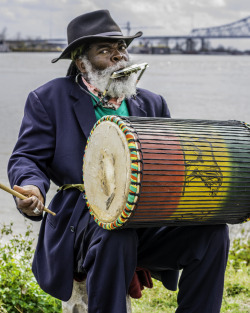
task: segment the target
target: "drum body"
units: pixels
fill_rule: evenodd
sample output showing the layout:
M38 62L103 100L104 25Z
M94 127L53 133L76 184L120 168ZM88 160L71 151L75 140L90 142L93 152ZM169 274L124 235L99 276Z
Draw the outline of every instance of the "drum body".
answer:
M88 141L85 151L83 169L84 186L88 207L96 222L105 229L114 229L122 227L144 227L168 225L185 225L234 223L240 223L248 219L250 214L250 130L248 125L242 122L230 121L184 120L160 118L148 118L130 117L125 119L115 116L105 116L95 124Z

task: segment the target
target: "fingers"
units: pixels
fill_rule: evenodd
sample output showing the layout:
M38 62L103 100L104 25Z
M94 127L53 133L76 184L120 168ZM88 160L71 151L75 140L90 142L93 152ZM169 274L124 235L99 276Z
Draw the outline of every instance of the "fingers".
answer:
M43 203L36 197L34 195L26 200L20 200L18 204L18 207L26 214L30 216L38 216L42 214L44 207Z
M31 185L27 185L22 187L20 186L14 185L13 189L18 192L24 195L25 196L30 197L34 195L35 196L43 203L44 203L44 200L39 188L37 186Z
M17 207L24 213L28 215L29 216L37 216L41 215L44 209L43 200L43 198L39 189L35 186L31 185L21 187L19 186L14 186L13 189L27 197L29 198L22 200L16 197Z
M29 196L32 191L29 187L28 189L27 186L22 187L20 186L14 185L13 189L18 192L24 195L25 196L29 197Z

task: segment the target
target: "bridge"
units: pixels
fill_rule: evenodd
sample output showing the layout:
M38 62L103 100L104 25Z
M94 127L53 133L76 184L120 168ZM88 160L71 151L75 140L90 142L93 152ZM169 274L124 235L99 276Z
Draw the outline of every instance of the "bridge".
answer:
M159 53L163 54L168 53L189 53L208 52L208 39L250 39L250 16L232 23L214 27L202 28L196 28L191 31L190 34L181 36L144 36L134 41L129 50L133 53ZM5 35L6 29L5 27L1 33L0 31L0 52L7 48L13 51L61 51L65 48L67 44L65 39L45 39L11 40L6 40ZM174 49L170 49L169 44L170 42L175 44ZM197 42L200 43L200 49L197 51ZM250 53L250 43L249 45L249 55ZM157 45L153 44L157 41ZM129 30L131 29L129 23Z
M144 45L151 46L154 41L159 41L162 49L165 47L165 50L171 40L176 42L177 46L185 46L185 52L190 53L195 51L195 47L198 39L201 43L200 51L206 51L207 47L207 43L206 40L211 39L250 39L250 16L237 21L232 23L214 27L202 28L196 28L191 30L190 34L182 36L143 36L142 38ZM183 42L181 44L177 43L181 41ZM250 51L250 44L249 49Z
M191 37L206 38L237 38L250 38L250 16L232 23L219 26L215 27L205 28L197 28L192 30L190 35Z

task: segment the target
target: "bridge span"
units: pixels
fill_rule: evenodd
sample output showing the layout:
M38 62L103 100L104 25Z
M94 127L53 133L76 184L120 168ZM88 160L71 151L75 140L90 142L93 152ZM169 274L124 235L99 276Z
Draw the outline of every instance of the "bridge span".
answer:
M158 41L161 47L168 47L170 41L175 41L177 46L179 45L185 46L185 51L188 53L194 52L198 41L200 41L200 51L206 51L207 47L207 41L210 39L250 39L250 16L232 23L214 27L202 28L196 28L191 30L190 34L186 35L174 36L144 36L140 38L142 45L152 46L154 42ZM182 41L182 44L178 43ZM249 51L250 49L250 43L249 45Z
M162 53L160 54L169 53L191 53L208 52L209 48L209 39L250 39L250 16L229 24L222 25L214 27L202 28L194 28L188 35L156 36L144 36L134 40L130 48L130 52L135 53ZM45 39L11 40L6 40L4 30L0 35L0 52L2 48L13 51L61 51L65 48L67 44L65 39ZM174 43L175 47L170 49L170 43ZM249 55L250 53L250 41L249 43ZM200 49L196 49L198 45Z

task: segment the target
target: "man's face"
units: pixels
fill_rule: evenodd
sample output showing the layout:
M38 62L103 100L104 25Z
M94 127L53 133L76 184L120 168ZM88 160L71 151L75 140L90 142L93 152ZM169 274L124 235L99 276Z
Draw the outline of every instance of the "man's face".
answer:
M124 61L128 61L129 60L129 56L127 50L127 46L124 40L99 40L101 41L96 41L90 45L87 54L88 59L92 65L94 69L101 70L103 70L109 67L114 65L118 62L122 60Z
M90 83L100 91L103 93L108 84L111 74L115 71L122 69L131 65L132 64L129 60L129 56L127 51L125 42L122 40L100 40L90 44L87 50L85 55L77 59L76 63L80 71L84 74L84 78ZM123 96L128 98L136 94L136 86L137 74L132 74L128 76L112 80L112 81L107 92L107 96L118 98Z

